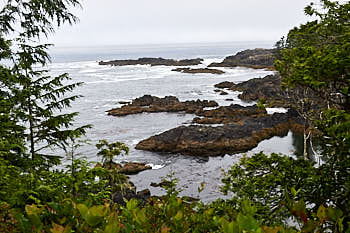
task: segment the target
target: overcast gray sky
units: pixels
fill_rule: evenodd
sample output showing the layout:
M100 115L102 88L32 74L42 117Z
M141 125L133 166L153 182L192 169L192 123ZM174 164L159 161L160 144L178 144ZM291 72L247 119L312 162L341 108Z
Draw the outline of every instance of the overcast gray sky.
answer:
M49 40L58 46L116 45L121 44L177 43L196 42L222 42L245 41L276 41L285 34L293 27L307 21L308 17L304 16L303 9L311 0L83 0L83 9L74 9L75 14L81 19L77 25L61 27Z

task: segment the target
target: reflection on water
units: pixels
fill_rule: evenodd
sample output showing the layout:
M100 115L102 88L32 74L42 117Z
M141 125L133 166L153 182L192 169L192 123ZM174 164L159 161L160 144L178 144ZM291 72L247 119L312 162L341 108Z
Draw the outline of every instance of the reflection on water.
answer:
M295 149L295 155L298 157L303 157L304 149L304 145L303 134L293 134L293 141L292 143ZM319 151L319 144L317 139L313 139L313 142L311 146L310 140L307 140L306 150L308 155L308 158L313 161L318 162L318 157L316 153ZM313 151L312 147L313 145L314 149ZM315 149L315 153L314 151Z

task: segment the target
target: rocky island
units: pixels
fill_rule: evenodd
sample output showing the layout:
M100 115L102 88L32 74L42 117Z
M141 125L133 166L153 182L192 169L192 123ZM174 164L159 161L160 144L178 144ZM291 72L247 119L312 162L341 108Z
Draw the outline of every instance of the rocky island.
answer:
M160 152L178 153L196 156L221 156L227 154L233 154L241 152L245 152L257 146L260 141L276 136L283 136L287 135L288 131L294 127L293 124L302 123L298 118L298 114L294 111L290 111L286 114L280 113L276 113L272 115L262 115L259 117L247 117L244 121L215 127L197 125L185 126L181 126L151 137L140 142L136 145L136 149Z
M235 55L226 57L221 63L212 63L207 67L235 67L239 66L244 67L260 69L265 68L269 69L273 69L273 65L275 60L274 49L263 49L257 48L259 49L246 50L239 52Z
M126 59L128 60L121 60L105 61L101 61L97 64L102 65L120 66L135 65L145 65L158 66L162 65L167 66L189 66L198 65L202 63L203 59L199 58L191 59L176 60L172 59L156 58L140 58L136 60Z
M248 102L252 101L263 100L269 104L275 107L288 107L292 101L288 92L281 88L281 77L278 73L273 75L268 75L262 78L257 78L251 79L247 81L235 84L236 83L226 81L213 85L218 88L229 90L243 92L237 96L241 99Z
M128 115L141 113L146 112L150 113L161 112L179 112L194 113L199 112L203 110L203 108L210 107L215 107L219 105L214 101L201 100L180 102L179 99L174 96L168 96L161 98L155 96L147 95L143 96L135 99L129 104L123 106L119 108L112 109L108 111L108 115L117 116L124 116Z
M201 73L218 74L224 74L225 72L221 70L216 69L204 68L196 68L198 69L190 68L178 68L171 70L174 71L179 72L192 74Z

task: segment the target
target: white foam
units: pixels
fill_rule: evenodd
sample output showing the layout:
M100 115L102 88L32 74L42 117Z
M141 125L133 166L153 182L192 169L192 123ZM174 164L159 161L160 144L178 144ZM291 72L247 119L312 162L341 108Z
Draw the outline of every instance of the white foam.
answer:
M289 110L288 109L284 108L266 108L266 110L268 114L281 113L285 113Z
M166 166L164 165L157 165L153 164L149 163L151 164L147 164L145 165L151 166L153 170L158 170Z
M216 63L220 63L225 59L221 58L207 58L203 60L202 63L207 66L210 65L210 64L215 62Z

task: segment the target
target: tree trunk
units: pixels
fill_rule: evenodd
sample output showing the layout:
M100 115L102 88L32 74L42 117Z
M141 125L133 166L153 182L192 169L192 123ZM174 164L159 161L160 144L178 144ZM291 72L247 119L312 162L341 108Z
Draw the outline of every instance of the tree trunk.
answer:
M307 147L307 141L308 137L306 131L306 126L304 126L304 131L303 135L304 143L303 152L304 160L308 160Z

